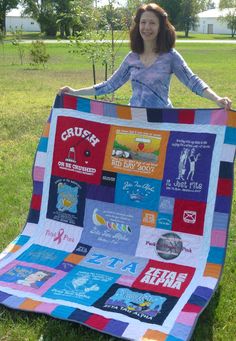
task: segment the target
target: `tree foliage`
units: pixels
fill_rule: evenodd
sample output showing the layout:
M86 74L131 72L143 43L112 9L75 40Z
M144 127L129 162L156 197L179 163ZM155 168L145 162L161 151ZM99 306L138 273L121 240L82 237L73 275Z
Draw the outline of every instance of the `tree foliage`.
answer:
M219 4L219 8L222 10L224 10L225 8L226 14L222 15L219 20L223 22L227 23L228 28L231 30L231 35L233 38L236 34L236 0L221 0Z
M30 15L39 22L42 32L50 36L55 36L58 30L59 30L62 38L67 37L73 32L76 26L79 29L87 24L87 20L90 21L92 20L90 13L92 6L93 0L21 0L25 8L25 13Z
M20 1L21 0L0 0L0 31L1 31L5 33L6 29L6 16L7 12L11 10L12 9L16 8Z
M190 30L195 28L198 22L198 18L197 14L202 11L206 9L209 2L208 0L181 0L179 1L180 5L180 12L178 18L178 29L184 30L185 33L185 37L188 37L189 33Z

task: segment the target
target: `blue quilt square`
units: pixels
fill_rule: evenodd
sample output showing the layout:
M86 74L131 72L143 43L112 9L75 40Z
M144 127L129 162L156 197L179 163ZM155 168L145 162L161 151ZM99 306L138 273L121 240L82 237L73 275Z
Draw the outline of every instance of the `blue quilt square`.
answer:
M90 113L90 100L88 99L79 97L78 99L77 106L77 110L80 111Z
M24 252L16 259L18 260L33 263L44 265L48 267L54 268L58 266L68 254L67 252L57 250L47 247L42 246L35 244L33 244Z
M229 144L236 145L236 128L232 127L226 127L225 138L224 143Z
M31 208L29 211L28 217L27 218L27 222L37 224L39 220L39 213L41 213L37 210Z
M213 229L220 230L227 230L228 226L229 218L229 214L225 213L218 212L214 212L213 221Z
M113 117L117 117L117 114L116 105L111 103L104 103L104 116Z
M49 139L45 137L41 137L40 142L39 140L38 151L43 152L47 152L48 140Z
M129 324L125 322L114 320L109 320L108 324L105 327L103 331L117 336L122 336L125 330Z
M169 214L161 213L158 214L157 224L157 228L168 230L171 230L172 228L172 224L173 216Z
M158 207L159 203L160 194L161 186L161 181L137 176L131 176L123 174L118 174L117 178L115 194L115 202L122 205L129 206L156 211Z
M120 275L115 274L99 270L95 270L80 266L76 266L75 268L62 279L50 288L43 296L52 299L58 299L73 302L87 306L90 306L101 297L120 276Z
M210 250L207 261L210 263L221 264L223 264L225 255L225 248L217 247L211 247Z
M87 321L90 317L93 314L85 311L79 310L81 309L76 309L76 311L75 309L73 313L72 311L72 313L69 317L69 319L75 321L82 322L82 323Z
M163 116L162 109L159 109L147 108L147 121L150 122L163 122Z
M178 111L174 109L164 109L163 112L163 122L174 123L178 123Z
M57 318L64 319L68 319L71 314L75 311L75 308L73 308L66 306L61 306L63 305L56 307L51 313L52 316Z
M222 178L232 179L233 178L234 164L230 162L225 162L227 161L223 162L224 161L220 162L220 168L219 177Z
M196 124L200 124L204 125L206 124L210 124L211 118L211 116L212 110L207 110L204 109L200 110L196 110L195 112L195 116L194 123Z

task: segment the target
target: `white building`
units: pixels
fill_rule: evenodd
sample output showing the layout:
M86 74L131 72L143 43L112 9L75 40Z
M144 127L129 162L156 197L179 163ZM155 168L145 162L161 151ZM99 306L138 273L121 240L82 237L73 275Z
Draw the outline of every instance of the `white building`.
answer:
M21 29L25 32L40 32L40 26L38 23L38 22L31 18L30 17L21 15L21 10L19 9L12 9L6 16L6 31L10 32L12 28L14 31L17 27L17 29Z
M221 16L225 16L229 11L234 11L236 15L236 9L234 8L229 8L221 10L218 8L215 9L212 9L202 12L198 14L199 19L198 26L197 25L194 31L194 32L198 33L211 34L231 34L231 29L229 29L226 22L223 22L219 20L220 15Z

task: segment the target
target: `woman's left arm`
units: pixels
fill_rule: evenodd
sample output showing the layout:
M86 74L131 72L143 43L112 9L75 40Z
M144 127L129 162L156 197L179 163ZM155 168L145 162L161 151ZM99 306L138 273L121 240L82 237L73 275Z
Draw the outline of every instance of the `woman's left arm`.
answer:
M214 102L220 107L224 107L226 110L230 110L232 105L232 101L227 97L221 97L216 94L212 89L208 87L209 88L204 89L203 94L202 92L202 97L206 98L213 101Z
M174 49L172 52L172 70L173 72L183 84L184 84L192 91L198 95L202 97L206 98L215 102L218 106L223 107L227 110L231 109L232 101L227 97L221 97L216 94L206 83L195 74L193 72L189 67L181 55Z

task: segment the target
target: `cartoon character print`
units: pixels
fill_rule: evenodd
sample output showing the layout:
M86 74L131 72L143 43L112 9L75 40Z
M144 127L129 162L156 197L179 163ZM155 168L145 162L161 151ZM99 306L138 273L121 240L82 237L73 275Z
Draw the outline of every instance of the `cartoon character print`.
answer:
M77 213L78 195L78 187L73 187L61 182L59 183L58 184L58 191L57 189L58 195L56 208L60 211L62 212L67 211L73 213Z

